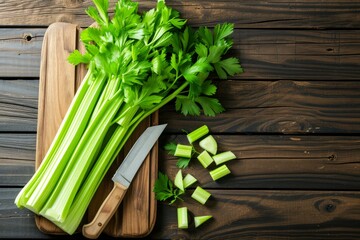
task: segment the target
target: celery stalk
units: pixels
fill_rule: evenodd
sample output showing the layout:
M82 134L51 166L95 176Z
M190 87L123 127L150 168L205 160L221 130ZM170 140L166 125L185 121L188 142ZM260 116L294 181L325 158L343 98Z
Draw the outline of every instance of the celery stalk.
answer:
M212 157L210 155L205 149L201 154L199 154L197 158L203 167L206 168L214 161Z
M78 90L75 95L74 98L69 107L69 111L67 111L63 120L60 125L58 130L46 154L43 159L41 164L35 173L29 181L17 196L15 200L16 206L20 207L24 206L29 197L33 192L35 188L39 182L41 178L45 173L46 169L48 169L52 159L57 150L66 143L69 147L70 141L63 142L63 140L66 135L66 130L71 126L75 127L73 123L81 123L72 121L77 114L85 113L79 110L82 106L82 102L90 86L92 81L91 74L91 70L89 70L80 85ZM82 129L78 129L80 133ZM85 120L84 116L81 118ZM82 135L78 134L74 136ZM66 146L63 147L67 148Z
M95 105L103 87L105 82L102 78L93 81L86 93L79 106L79 110L75 115L66 133L59 133L61 134L65 134L60 144L53 154L49 153L50 160L44 160L47 161L51 161L47 166L46 171L41 176L39 181L36 181L36 186L32 183L24 187L30 187L32 191L26 193L26 203L23 205L37 213L38 213L44 205L58 181L65 167L82 135L85 130L91 114L91 110Z
M188 212L187 207L180 207L182 208L177 208L177 212L178 228L181 229L187 229L188 227Z
M191 158L192 153L192 149L193 149L191 145L189 145L177 144L176 150L175 151L174 156L180 157Z
M188 174L184 177L183 181L183 185L185 189L190 186L196 182L197 182L197 179L193 176L190 174Z
M111 125L111 120L117 112L122 100L115 96L112 100L108 100L99 111L93 122L89 125L79 143L67 165L52 195L49 199L43 210L39 213L50 220L59 221L63 221L69 212L70 206L82 182L77 179L83 179L89 171L89 169L92 165L104 139L107 132Z
M63 222L58 222L54 221L55 224L67 233L72 234L75 232L79 224L80 224L89 204L97 189L109 168L118 155L120 151L137 126L140 122L127 127L125 127L118 125L114 131L112 135L101 154L84 181L71 206L69 213L66 218ZM129 116L130 119L134 116Z
M199 227L201 225L213 217L211 215L207 215L205 216L195 216L194 218L195 228Z
M188 134L187 133L187 138L190 144L196 141L204 136L209 133L209 128L205 125L202 126L196 129Z
M192 198L196 200L200 203L204 205L208 199L211 195L209 192L198 186L197 187L191 196Z
M175 186L177 186L180 190L184 192L184 187L182 173L181 168L177 173L175 177L174 182Z
M219 167L211 171L210 170L210 174L213 180L215 181L231 173L231 172L226 165L223 165Z
M211 135L208 136L199 142L200 147L214 155L217 153L217 143L213 136Z
M236 157L233 152L229 151L227 151L225 152L219 153L213 156L213 160L215 161L216 165L219 165L223 163L231 160L236 159Z

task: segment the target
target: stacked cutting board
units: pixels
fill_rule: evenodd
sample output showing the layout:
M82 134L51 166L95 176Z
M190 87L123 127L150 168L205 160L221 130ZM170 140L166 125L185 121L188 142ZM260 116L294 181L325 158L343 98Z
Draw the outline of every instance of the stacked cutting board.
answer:
M67 58L70 53L76 49L83 50L83 47L79 41L79 34L81 30L77 25L66 23L53 23L47 30L44 37L41 56L38 119L36 155L36 169L40 165L44 155L49 147L79 85L86 72L85 66L79 66L75 67L67 62ZM103 232L114 237L140 237L145 236L150 233L155 223L156 215L156 202L152 188L157 177L157 145L155 145L137 174L119 208ZM111 178L120 164L124 156L147 126L152 125L156 125L158 122L157 114L154 114L140 125L125 146L113 164L94 197L83 220L84 224L90 222L95 215L99 207L114 185ZM36 216L36 224L41 231L51 234L65 234L62 230L46 219L40 216Z

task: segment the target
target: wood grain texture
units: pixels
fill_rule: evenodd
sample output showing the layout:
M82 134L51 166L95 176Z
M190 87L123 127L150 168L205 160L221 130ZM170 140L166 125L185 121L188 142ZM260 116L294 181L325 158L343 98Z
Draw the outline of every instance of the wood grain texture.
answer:
M161 110L160 114L161 122L169 124L167 128L167 132L179 132L180 129L187 129L189 126L196 127L206 124L216 133L279 133L287 134L344 133L360 133L360 104L359 97L360 86L358 82L333 82L330 84L326 82L280 81L224 81L218 84L218 92L217 97L223 104L226 111L214 118L202 116L198 117L183 116L183 115L174 111L174 105L172 104Z
M279 30L257 29L236 29L233 36L234 40L234 46L229 55L238 57L245 70L245 73L235 77L235 79L254 79L273 80L286 79L297 80L358 80L360 75L360 30L324 30L320 31L308 30ZM28 28L24 29L0 28L0 77L39 77L40 52L45 29ZM26 41L27 36L33 36L30 41Z
M159 205L159 215L157 225L153 233L152 238L169 239L249 239L329 239L358 239L360 232L359 224L360 218L360 192L332 191L323 191L319 192L309 191L268 191L260 190L256 191L236 190L208 190L213 195L205 207L188 197L180 205L170 206L166 204ZM213 214L213 219L197 229L191 228L187 230L177 229L176 207L185 205L194 216Z
M34 132L36 131L37 111L38 87L38 81L32 80L0 80L0 131L4 132L8 131L12 131L16 132L21 131L26 132L30 131Z
M0 186L5 187L22 186L30 179L34 172L35 154L35 134L18 134L0 133Z
M214 189L303 189L360 190L360 161L359 157L360 151L360 142L358 137L324 136L290 136L268 135L251 136L233 135L214 135L218 145L219 152L231 150L238 158L226 163L232 174L214 183L209 174L209 170L214 169L216 165L211 165L208 169L204 169L196 159L192 160L189 167L183 170L183 175L189 173L198 179L200 185ZM159 168L173 180L179 169L176 166L177 158L170 155L162 149L159 159L161 164ZM187 143L186 137L182 135L172 135L162 139L162 145L168 142Z
M207 205L203 206L186 196L185 201L182 205L176 205L159 204L157 222L150 239L250 239L328 239L358 239L359 234L360 208L360 194L357 190L353 192L345 191L294 191L284 190L280 191L260 190L255 191L243 190L209 190L212 196ZM12 237L37 239L58 237L43 234L36 229L32 221L33 214L26 210L20 210L12 203L20 188L0 188L0 226L8 226L0 231L0 238ZM177 229L176 207L186 205L193 215L213 214L214 218L198 229L181 230ZM75 235L67 239L81 239L80 235ZM23 227L22 232L18 231L19 226ZM190 225L194 223L191 220Z
M0 188L0 238L3 239L11 238L26 239L32 239L49 238L49 236L37 230L34 219L33 213L26 209L18 209L14 203L14 199L19 192L21 188ZM19 226L21 226L21 231L19 230Z
M356 1L334 1L328 2L311 0L293 1L279 1L275 0L267 1L258 1L244 0L240 1L232 0L225 1L203 0L199 1L193 0L168 0L167 4L181 12L183 17L189 19L189 22L194 25L213 25L219 22L227 21L234 22L237 27L244 28L359 28L358 13L360 7L360 3ZM0 25L15 25L46 26L56 22L69 22L85 26L91 25L92 21L84 12L87 7L91 5L91 0L80 1L64 0L52 0L46 1L34 0L25 0L20 3L14 0L10 0L5 4L0 6ZM149 1L141 0L139 3L141 11L155 6L155 1ZM115 1L111 0L111 7ZM23 20L26 15L26 21ZM11 10L11 14L7 13Z
M1 77L31 77L39 75L40 58L41 46L45 29L37 28L0 28L0 73Z
M234 31L233 35L234 41L234 46L230 53L239 58L246 73L237 76L241 79L289 79L293 80L297 79L301 80L305 79L320 80L344 80L348 79L359 80L360 44L360 32L356 30L352 31L338 30L324 30L320 31L306 30L276 30L241 29Z
M184 172L188 172L197 176L201 184L209 188L272 189L326 189L339 190L343 189L360 190L360 178L359 174L360 164L360 142L357 136L277 136L262 135L256 136L238 135L214 135L219 144L219 151L231 150L235 153L238 159L228 163L232 172L232 176L216 183L211 180L207 170L203 169L195 160ZM31 176L34 170L35 134L0 134L0 148L3 158L0 159L0 184L5 187L18 186L23 186ZM176 158L172 157L162 150L159 157L161 171L165 171L169 176L174 177L178 169L175 166ZM186 143L185 135L167 135L161 138L160 149L168 141ZM103 184L98 193L98 198L105 198L107 191L111 191L111 186ZM115 225L122 221L120 212L114 223L110 223ZM129 201L127 204L132 204L132 208L139 209L143 207ZM115 169L110 170L107 177L110 181ZM89 219L96 213L97 208L93 207ZM134 194L145 194L135 191ZM153 169L151 173L156 173Z

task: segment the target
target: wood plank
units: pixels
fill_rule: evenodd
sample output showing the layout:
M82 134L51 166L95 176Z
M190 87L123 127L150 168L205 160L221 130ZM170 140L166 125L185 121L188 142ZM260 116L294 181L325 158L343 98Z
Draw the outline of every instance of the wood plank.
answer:
M330 30L318 31L308 30L304 31L300 30L274 30L242 29L234 31L234 46L230 53L231 55L239 57L245 70L245 73L236 77L238 79L258 79L271 80L275 79L324 80L358 80L360 75L360 30ZM40 54L44 31L45 29L24 28L24 29L0 28L0 77L39 77ZM32 36L31 41L26 41L27 36Z
M359 100L360 85L356 82L340 81L331 83L320 81L309 82L297 81L224 81L218 84L218 97L227 110L223 113L214 118L210 117L196 117L184 116L179 113L175 113L173 103L160 111L160 122L169 124L167 128L167 132L177 132L190 126L198 127L205 123L217 133L282 133L287 134L326 133L330 134L337 133L360 133L360 98Z
M332 239L358 239L360 235L359 223L360 219L360 193L345 191L291 191L287 190L281 191L258 190L254 191L246 190L210 190L213 196L205 206L203 206L191 199L186 195L184 203L194 215L212 214L215 218L197 229L183 230L177 229L176 207L181 205L158 204L158 218L157 223L150 237L154 239L238 239L242 238L249 239L300 239L329 238L330 234ZM20 188L0 188L0 238L56 238L56 236L46 235L37 230L33 221L33 214L27 210L17 209L13 202ZM73 235L72 239L81 239L80 235Z
M167 4L181 12L183 17L189 19L189 22L194 25L213 25L219 22L229 21L235 23L237 27L242 28L359 28L360 24L358 20L358 12L360 8L360 3L356 1L317 1L313 0L291 1L282 0L260 1L244 0L240 1L234 0L221 1L209 0L203 0L199 1L193 0L168 0ZM91 19L85 14L85 9L92 4L90 0L78 1L71 1L67 0L59 1L52 0L48 1L32 0L25 0L20 3L14 0L10 0L0 6L0 25L14 25L45 26L58 21L75 23L85 27L92 23ZM155 6L156 1L150 1L140 0L140 10L148 9ZM111 7L115 1L111 0ZM23 20L26 15L26 21Z
M34 172L35 154L35 141L36 137L35 134L8 134L0 133L0 186L22 186L30 179Z
M316 192L312 191L271 191L259 190L255 191L243 190L209 190L213 196L204 207L187 196L182 204L171 206L164 204L159 205L159 215L156 227L151 238L160 239L248 239L320 239L360 239L360 193L341 191L337 192L331 191ZM214 218L195 230L191 221L190 224L191 228L187 230L177 229L176 206L187 206L190 212L195 216L212 214Z
M161 110L160 122L169 123L166 132L178 132L190 124L195 127L207 123L216 133L282 133L287 134L302 133L360 133L360 100L359 96L360 86L356 81L334 81L330 84L324 81L296 81L283 80L279 81L224 81L218 82L218 97L228 111L214 118L204 117L186 117L173 111L174 107L170 104ZM36 131L37 103L38 81L30 80L0 80L0 131L6 132L11 131Z
M38 80L0 80L0 131L5 132L10 131L14 132L21 131L36 131L37 111L38 85Z
M0 188L0 238L3 239L15 238L22 239L59 239L59 237L52 235L45 234L38 230L35 224L34 218L34 214L26 208L22 209L18 209L14 203L14 200L21 188ZM68 239L73 239L75 238L69 235Z
M41 47L42 42L45 29L37 28L0 28L0 75L3 77L30 77L39 76L40 57ZM0 9L0 15L4 13ZM24 18L21 19L24 21Z
M183 173L192 173L202 184L208 188L274 189L326 189L339 190L343 189L360 190L360 162L358 157L360 153L360 142L357 136L300 136L286 135L282 136L260 135L214 135L219 144L219 151L232 150L239 158L227 164L232 172L231 176L216 183L211 180L207 170L203 169L195 160ZM5 187L22 186L27 182L34 172L35 144L35 134L0 134L0 150L1 154L0 163L0 185ZM176 158L170 156L164 151L160 151L159 160L161 171L165 171L172 179L178 170L175 166ZM169 141L186 143L184 135L165 135L160 143L160 149Z
M212 180L208 172L217 166L213 165L205 170L196 159L192 160L189 167L183 170L183 175L189 173L198 179L199 183L208 188L218 189L222 188L235 189L305 189L360 190L360 162L359 158L360 150L360 142L358 137L340 136L303 136L257 135L250 136L234 135L214 135L218 145L219 152L231 150L238 158L227 163L232 174L216 182ZM177 158L170 155L162 150L159 157L160 169L173 180L178 170L176 166ZM188 144L185 135L170 135L163 138L161 143L162 147L168 142L174 142Z
M302 80L306 79L319 80L358 80L360 73L360 31L336 30L317 31L283 30L260 30L254 29L242 30L243 29L234 31L234 46L230 53L239 58L246 73L237 76L237 78L244 79L283 79Z

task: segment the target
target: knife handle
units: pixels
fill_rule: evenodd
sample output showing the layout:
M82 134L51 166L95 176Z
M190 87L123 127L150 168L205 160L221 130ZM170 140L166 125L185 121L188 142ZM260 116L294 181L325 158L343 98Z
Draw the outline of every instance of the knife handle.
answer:
M126 187L118 183L114 183L114 187L109 194L100 207L92 222L83 226L82 230L82 234L86 237L92 239L96 239L101 233L106 226L109 221L116 211L126 193L127 189Z

